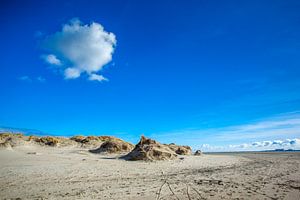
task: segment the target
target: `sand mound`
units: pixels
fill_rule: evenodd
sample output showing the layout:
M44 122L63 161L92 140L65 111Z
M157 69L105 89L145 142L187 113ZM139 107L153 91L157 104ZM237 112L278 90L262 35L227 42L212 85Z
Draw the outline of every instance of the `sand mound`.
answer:
M92 150L90 150L90 152L95 153L117 153L130 152L133 148L134 146L131 144L127 142L120 140L115 140L111 141L107 141L101 144L101 145L98 149Z
M1 132L0 135L0 140L5 140L12 137L21 138L25 137L24 136L22 133L15 133L5 132Z
M83 143L82 141L86 138L85 137L80 135L76 135L78 136L74 136L69 139L72 140L76 142Z
M124 159L129 160L134 160L132 161L139 160L149 161L160 160L171 160L176 158L178 156L167 146L159 143L154 140L149 139L142 136L140 141L130 153L123 157Z
M24 138L16 137L12 136L12 137L7 138L6 142L10 144L11 147L15 147L28 145L28 142L23 139Z
M22 134L7 133L3 133L1 134L0 135L0 140L8 142L12 147L15 147L29 145L35 144L52 146L56 146L64 140L69 140L65 138L53 137L49 136L45 137L39 137L31 135L32 136L26 136Z
M168 145L167 146L177 154L180 155L191 155L192 150L191 147L187 146L183 146L177 145L173 143L172 143Z
M12 150L12 148L9 142L5 141L7 142L0 143L0 150Z
M79 136L74 136L69 139L76 142L82 147L85 148L95 148L99 147L102 143L109 141L117 141L124 142L124 141L118 138L110 136L85 136L77 135Z
M194 154L195 156L199 156L202 155L202 151L201 150L197 150Z
M36 145L56 147L81 147L86 148L93 149L98 147L105 142L110 141L116 142L119 143L126 143L126 142L118 138L110 136L75 136L70 138L64 137L50 136L46 136L40 137L32 135L28 136L24 135L21 133L15 133L3 132L5 133L0 133L0 143L3 143L7 141L12 147L22 146L27 145ZM121 149L125 150L127 148L125 147L121 147ZM131 144L124 145L128 147L131 145ZM127 151L127 152L131 150L132 148L131 149ZM118 143L117 146L119 145Z
M59 138L48 136L44 137L43 137L35 139L35 143L36 142L42 145L53 146L57 146L60 141Z
M95 136L75 136L69 139L78 143L81 147L86 148L96 148L100 146L104 141L102 141L99 137Z
M37 144L43 146L61 147L70 147L75 146L78 144L74 141L69 139L70 138L60 137L49 136L39 137L31 135L29 136L28 137L28 141L34 144Z
M0 142L5 143L9 143L11 147L19 146L27 144L26 143L26 142L24 138L23 134L19 133L1 133L0 136Z

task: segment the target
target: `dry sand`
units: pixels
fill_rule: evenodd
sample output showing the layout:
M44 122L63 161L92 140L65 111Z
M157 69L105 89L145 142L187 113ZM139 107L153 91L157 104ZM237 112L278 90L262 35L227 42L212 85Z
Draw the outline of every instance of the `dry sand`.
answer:
M168 161L147 162L139 161L127 161L119 159L120 155L104 155L94 154L82 149L32 146L16 147L12 150L0 150L0 199L119 199L197 199L300 199L300 153L268 153L212 154L197 156L179 156L179 159Z

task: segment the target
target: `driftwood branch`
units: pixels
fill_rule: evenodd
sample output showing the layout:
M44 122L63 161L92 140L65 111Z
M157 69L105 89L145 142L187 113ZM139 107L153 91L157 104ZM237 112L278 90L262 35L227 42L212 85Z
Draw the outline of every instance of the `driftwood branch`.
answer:
M168 176L162 171L161 173L163 177L163 182L159 189L157 193L156 200L160 200L161 196L162 188L165 186L163 185L167 185L168 188L174 197L178 200L180 200L180 199L176 194L172 188L170 182L168 180ZM184 183L186 186L186 192L188 200L191 200L191 197L189 189L190 188L194 191L196 192L199 197L198 199L202 200L207 198L202 197L201 193L195 189L195 188L191 186L186 182L185 181L181 183ZM222 181L220 180L216 180L204 179L200 181L216 181L216 183L220 183Z
M168 176L164 174L163 170L161 173L162 173L162 176L164 176L164 181L160 188L159 187L159 191L157 193L157 198L155 199L159 200L160 199L161 191L164 185L166 184L171 192L176 198L178 200L180 200L171 187L170 183L168 181Z
M201 200L202 199L206 199L204 198L203 198L200 192L193 187L191 186L192 189L197 193Z
M189 187L187 183L186 185L186 189L187 195L189 200L191 200L191 198L189 192Z
M163 186L166 184L166 179L161 186L157 194L157 196L156 200L159 200L160 198L161 191Z
M176 198L178 200L180 200L174 192L171 187L169 183L170 182L166 182L169 188L169 189Z

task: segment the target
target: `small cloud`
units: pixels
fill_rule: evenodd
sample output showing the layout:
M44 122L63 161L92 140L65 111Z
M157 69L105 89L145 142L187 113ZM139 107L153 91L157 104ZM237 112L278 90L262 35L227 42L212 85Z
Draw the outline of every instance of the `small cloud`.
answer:
M37 76L37 81L41 82L45 82L46 80L46 79L40 76L38 78Z
M36 31L34 35L34 36L38 38L43 36L44 35L42 31Z
M28 76L22 76L18 78L18 79L22 81L30 82L33 80Z
M19 80L27 82L44 82L47 80L43 77L41 76L35 77L37 78L32 78L28 76L22 76L18 78Z
M107 81L109 80L101 75L93 74L92 73L89 77L89 80L93 81L97 81L101 82L103 81Z
M104 28L101 24L94 22L90 24L82 24L82 22L77 19L73 19L68 23L63 25L62 30L47 36L43 43L43 48L51 53L43 57L48 64L59 66L62 73L65 77L65 79L74 79L79 78L81 74L86 73L90 80L103 81L108 80L101 75L95 74L102 70L104 66L112 60L112 55L114 52L116 44L116 38L114 34L104 30Z
M45 61L50 64L54 65L58 65L58 66L62 64L60 60L54 55L52 54L48 54L50 55L45 55L41 57L44 58Z
M66 70L65 68L64 74L66 79L75 79L79 77L81 72L80 71L79 69L75 68L67 68Z

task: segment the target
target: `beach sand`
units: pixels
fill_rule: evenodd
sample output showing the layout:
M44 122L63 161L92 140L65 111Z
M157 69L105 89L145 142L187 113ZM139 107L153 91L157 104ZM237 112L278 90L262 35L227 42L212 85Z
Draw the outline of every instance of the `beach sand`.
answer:
M93 154L82 148L70 148L44 147L33 145L16 147L12 150L0 150L0 199L119 199L204 199L300 199L300 153L296 152L284 153L241 153L219 154L205 154L201 156L179 156L177 160L167 161L146 162L140 161L127 161L119 159L120 155L105 155Z

